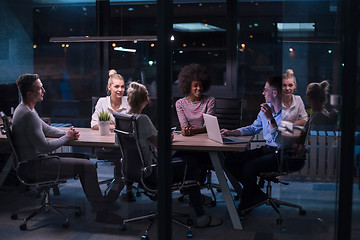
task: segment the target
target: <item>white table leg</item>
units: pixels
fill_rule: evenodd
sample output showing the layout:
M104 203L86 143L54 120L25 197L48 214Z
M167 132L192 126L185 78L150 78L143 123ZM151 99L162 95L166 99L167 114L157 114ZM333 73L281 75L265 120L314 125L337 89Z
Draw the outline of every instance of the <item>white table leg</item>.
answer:
M222 154L220 153L214 152L210 152L210 157L215 171L221 188L222 193L224 197L230 217L233 225L234 229L242 230L242 226L237 212L236 209L229 187L227 183L223 169L221 163L219 154Z

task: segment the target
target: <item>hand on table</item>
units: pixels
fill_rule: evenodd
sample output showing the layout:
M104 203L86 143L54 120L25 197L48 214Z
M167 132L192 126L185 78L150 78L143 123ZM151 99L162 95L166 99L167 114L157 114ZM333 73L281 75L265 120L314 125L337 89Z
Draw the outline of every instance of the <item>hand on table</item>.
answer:
M186 126L182 127L182 128L181 132L183 136L190 136L194 135L193 130L191 126Z
M66 137L70 140L78 140L80 135L79 131L77 130L72 126L71 126L66 133Z

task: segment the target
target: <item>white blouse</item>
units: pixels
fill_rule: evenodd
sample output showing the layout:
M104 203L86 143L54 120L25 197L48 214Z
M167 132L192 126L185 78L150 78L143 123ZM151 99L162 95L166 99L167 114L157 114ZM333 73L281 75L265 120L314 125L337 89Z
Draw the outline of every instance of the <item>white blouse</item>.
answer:
M98 118L99 113L103 111L104 112L109 112L111 116L110 119L110 124L113 125L115 124L115 119L113 115L114 112L122 112L127 113L130 108L129 104L128 106L127 96L122 96L122 102L120 106L117 110L114 110L111 105L110 98L110 96L106 96L108 97L100 97L95 107L95 110L93 114L92 115L91 124L91 128L96 125L97 125L99 121Z
M303 102L300 96L296 95L292 95L292 103L289 109L283 103L282 106L282 120L285 121L294 122L300 120L308 120L308 116Z

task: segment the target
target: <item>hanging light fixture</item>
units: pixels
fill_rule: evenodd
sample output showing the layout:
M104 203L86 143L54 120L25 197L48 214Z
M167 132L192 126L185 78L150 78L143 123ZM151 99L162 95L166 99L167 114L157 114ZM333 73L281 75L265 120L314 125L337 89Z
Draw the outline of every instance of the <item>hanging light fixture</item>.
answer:
M130 41L128 42L139 41L157 41L157 36L153 35L154 36L81 36L61 37L52 37L48 40L51 42L113 42Z

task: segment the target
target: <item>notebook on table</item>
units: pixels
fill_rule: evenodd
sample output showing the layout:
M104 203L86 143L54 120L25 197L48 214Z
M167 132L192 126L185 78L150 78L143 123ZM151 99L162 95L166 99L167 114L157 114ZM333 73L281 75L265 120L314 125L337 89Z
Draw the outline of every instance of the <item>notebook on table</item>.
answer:
M217 142L224 144L231 144L242 143L246 143L249 141L247 140L241 139L237 137L227 136L229 137L222 137L220 133L220 130L217 117L207 114L203 114L204 121L206 126L208 137L210 139Z

